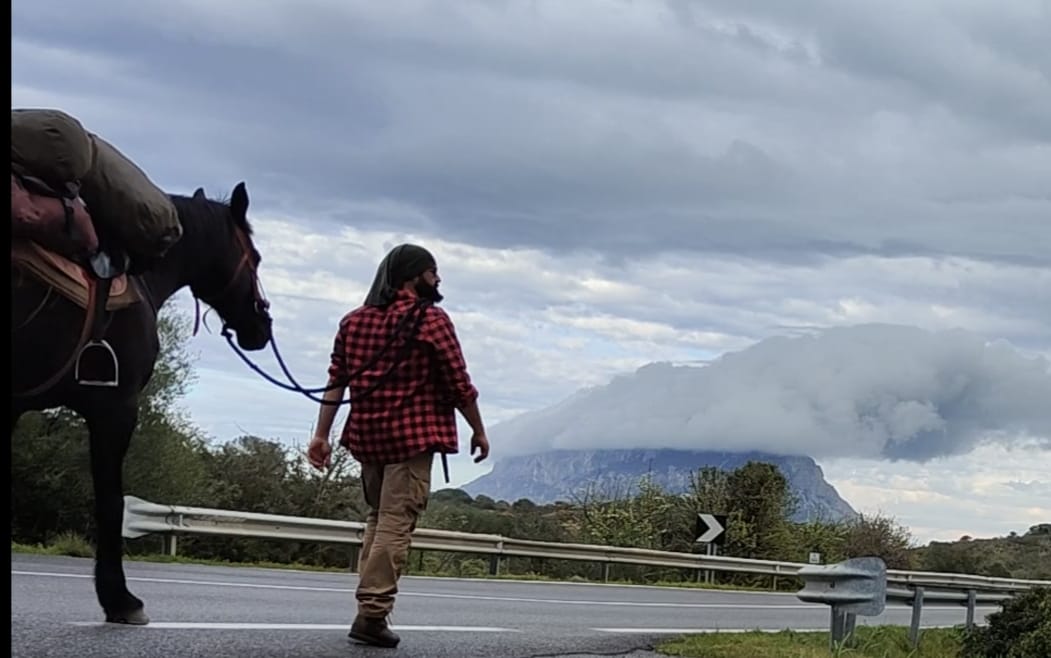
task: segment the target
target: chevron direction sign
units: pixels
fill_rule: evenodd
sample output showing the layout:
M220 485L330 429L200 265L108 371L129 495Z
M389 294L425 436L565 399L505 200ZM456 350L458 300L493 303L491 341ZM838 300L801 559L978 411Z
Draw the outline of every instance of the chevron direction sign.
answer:
M713 544L721 546L725 543L725 531L727 520L727 515L717 515L706 513L699 513L696 528L696 535L695 543Z

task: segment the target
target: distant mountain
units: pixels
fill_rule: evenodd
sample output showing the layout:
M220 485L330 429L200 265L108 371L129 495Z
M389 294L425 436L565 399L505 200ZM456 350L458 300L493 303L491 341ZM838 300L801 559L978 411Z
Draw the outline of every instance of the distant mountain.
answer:
M843 520L856 517L857 513L824 478L821 468L809 457L771 455L759 452L740 453L662 449L620 449L616 450L561 450L523 456L506 457L495 462L493 470L462 487L470 496L485 495L496 500L514 501L525 498L539 504L568 501L591 485L615 491L634 486L642 476L648 473L667 491L681 493L687 490L691 473L704 466L712 466L725 470L734 470L751 460L772 463L778 466L800 501L794 520L802 521L810 519Z

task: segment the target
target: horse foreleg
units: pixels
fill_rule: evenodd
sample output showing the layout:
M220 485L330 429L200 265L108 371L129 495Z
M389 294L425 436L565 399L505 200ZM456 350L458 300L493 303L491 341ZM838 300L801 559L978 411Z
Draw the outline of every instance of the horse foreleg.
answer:
M122 536L123 498L122 472L124 459L138 419L136 405L130 404L116 409L109 409L85 418L90 432L91 463L94 489L97 536L95 575L95 587L98 600L105 613L106 622L142 625L149 621L143 609L143 602L128 591L123 568L123 540Z
M13 404L11 406L11 419L10 424L11 436L13 436L15 430L20 419L24 412L21 408Z

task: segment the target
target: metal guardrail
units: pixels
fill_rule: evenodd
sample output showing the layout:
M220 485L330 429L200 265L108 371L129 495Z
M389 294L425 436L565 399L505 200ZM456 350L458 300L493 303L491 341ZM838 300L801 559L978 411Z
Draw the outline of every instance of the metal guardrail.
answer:
M853 641L856 615L877 616L883 612L887 601L896 601L912 607L909 638L913 648L919 647L922 610L925 602L938 603L955 603L966 606L966 628L972 628L977 606L999 603L1011 597L1013 592L994 582L989 589L983 589L975 582L980 576L964 575L956 586L962 589L928 589L923 585L887 588L888 573L884 561L876 556L850 559L833 565L807 565L797 573L805 585L796 595L802 601L824 603L830 606L830 643L833 649L839 644L849 646ZM899 579L916 581L918 575L926 582L949 575L898 571Z
M803 589L796 593L801 601L823 603L829 605L831 611L830 622L830 647L834 650L837 645L852 638L857 615L876 616L884 612L887 599L886 566L884 561L877 557L865 557L848 560L837 564L805 567L798 572L804 583Z
M713 571L767 575L774 577L796 576L801 569L812 569L813 565L783 561L774 561L608 546L522 540L498 535L466 533L417 527L412 537L412 547L418 550L480 554L490 556L490 573L497 576L503 557L523 557L595 562L604 564L604 579L608 580L610 564L621 564L690 569L698 572ZM136 538L155 533L168 536L168 553L176 554L176 537L180 534L262 538L361 545L366 524L359 522L331 520L158 504L125 495L122 533L125 538ZM886 600L910 605L913 609L912 624L914 642L918 642L919 622L924 603L955 603L966 607L966 624L973 625L976 606L1000 603L1020 591L1034 587L1051 587L1051 581L998 578L975 575L895 570L886 570Z

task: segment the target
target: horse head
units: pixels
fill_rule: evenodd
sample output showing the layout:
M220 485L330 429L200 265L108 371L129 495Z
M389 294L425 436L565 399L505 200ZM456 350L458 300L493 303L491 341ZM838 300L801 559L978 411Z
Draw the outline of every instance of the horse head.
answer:
M247 218L249 200L245 185L242 181L234 189L229 204L220 204L206 198L203 189L197 189L192 198L193 204L201 204L202 208L220 208L218 214L226 221L224 229L208 234L223 236L210 244L200 246L199 258L209 253L208 265L202 257L199 261L202 266L199 273L190 283L192 294L216 310L223 321L223 331L232 330L236 335L238 345L243 349L252 351L263 349L271 339L272 321L269 311L269 303L262 294L258 273L261 258L252 240L252 230Z

